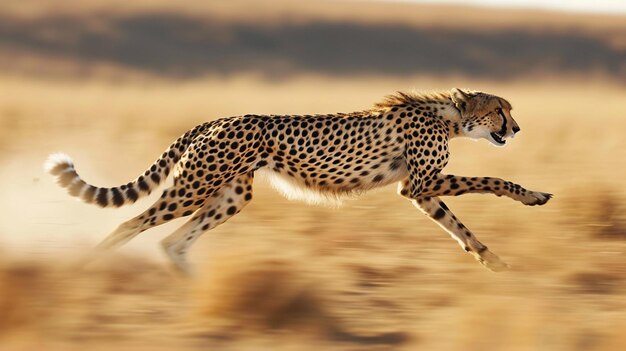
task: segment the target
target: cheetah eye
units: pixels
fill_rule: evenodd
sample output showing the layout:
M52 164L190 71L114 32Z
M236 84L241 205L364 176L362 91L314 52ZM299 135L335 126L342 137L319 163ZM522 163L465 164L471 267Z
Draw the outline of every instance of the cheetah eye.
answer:
M502 109L500 108L496 108L496 113L504 119L506 119L506 116L504 114Z

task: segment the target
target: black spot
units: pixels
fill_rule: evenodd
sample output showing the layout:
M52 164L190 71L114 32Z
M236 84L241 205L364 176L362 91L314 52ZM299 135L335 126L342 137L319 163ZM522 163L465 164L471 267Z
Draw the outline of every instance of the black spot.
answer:
M394 158L391 163L390 166L390 170L395 170L399 168L401 164L402 161L401 158Z
M128 188L126 192L126 194L127 198L134 202L138 199L138 193L132 188Z
M103 207L106 207L108 204L107 196L108 194L108 190L105 188L99 188L98 194L96 200L97 204Z
M227 209L227 214L229 215L233 215L237 211L237 207L236 206L232 206Z
M122 206L124 203L124 196L120 193L119 189L115 188L111 188L111 194L113 194L113 204L118 207Z
M156 173L152 173L150 176L150 177L155 184L161 183L160 182L160 176Z
M142 179L138 182L139 187L141 190L146 192L150 190L150 188L148 184Z
M175 217L171 214L166 214L163 216L163 220L168 221L174 218Z
M440 208L434 213L433 218L433 219L438 220L444 217L445 215L445 210L441 208Z

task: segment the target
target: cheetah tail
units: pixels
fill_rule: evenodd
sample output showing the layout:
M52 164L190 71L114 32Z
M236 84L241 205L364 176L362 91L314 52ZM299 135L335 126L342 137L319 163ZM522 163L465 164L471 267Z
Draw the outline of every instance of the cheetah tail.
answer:
M44 164L45 171L56 177L58 183L61 187L66 188L71 196L78 197L87 203L92 203L102 207L119 207L126 204L131 204L141 197L149 195L168 175L172 168L189 146L192 138L191 131L181 137L164 152L160 158L156 160L144 174L127 184L110 188L93 186L83 181L75 169L73 161L68 155L61 153L51 154Z

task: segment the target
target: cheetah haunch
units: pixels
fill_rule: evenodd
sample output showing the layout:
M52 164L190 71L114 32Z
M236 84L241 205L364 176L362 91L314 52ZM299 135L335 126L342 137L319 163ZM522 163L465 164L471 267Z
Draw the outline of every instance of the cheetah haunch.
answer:
M161 243L177 269L188 272L185 253L194 241L202 234L224 222L242 210L252 200L252 184L255 171L268 170L286 195L314 200L339 197L398 182L398 192L448 232L463 248L489 269L499 271L508 267L466 228L441 200L439 196L456 196L468 193L489 193L506 196L530 206L545 204L553 195L528 190L517 184L499 178L446 175L441 172L448 162L448 140L457 137L484 138L501 147L521 129L511 115L511 105L505 99L485 93L453 89L449 92L422 95L401 93L390 96L369 110L345 114L290 116L247 115L219 119L199 125L178 138L144 174L128 184L110 188L96 187L88 184L79 177L70 158L62 154L51 155L45 164L46 168L71 195L103 207L120 206L132 203L154 190L171 172L174 185L164 190L160 199L145 212L122 224L96 248L100 251L120 246L144 231L179 217L191 216L190 220Z

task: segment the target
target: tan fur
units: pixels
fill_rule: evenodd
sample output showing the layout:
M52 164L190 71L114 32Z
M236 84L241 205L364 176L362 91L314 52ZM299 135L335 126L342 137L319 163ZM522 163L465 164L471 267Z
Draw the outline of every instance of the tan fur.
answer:
M441 102L450 101L450 92L431 92L427 93L411 92L403 92L399 91L394 94L387 95L382 101L375 103L373 109L378 110L384 110L399 105L416 103L423 102L433 102L437 101Z
M146 172L130 183L110 188L95 187L82 180L69 157L54 154L46 164L46 168L70 194L103 207L122 206L150 193L171 174L174 182L147 211L122 224L98 246L98 251L117 247L148 229L181 217L191 217L189 221L162 242L163 248L177 269L188 272L185 255L192 243L202 234L223 223L241 211L252 200L254 175L260 171L267 173L274 186L290 199L300 199L312 203L339 203L341 199L392 183L400 182L399 192L449 232L465 250L490 269L501 270L507 266L477 240L437 197L470 193L490 193L511 198L527 205L543 205L550 199L551 194L529 191L514 183L497 178L445 175L441 172L449 160L448 141L455 137L484 138L501 147L520 129L510 113L510 104L505 99L485 93L455 89L448 92L425 93L400 93L388 96L369 110L325 115L285 116L250 115L223 118L202 124L190 130L175 141Z

